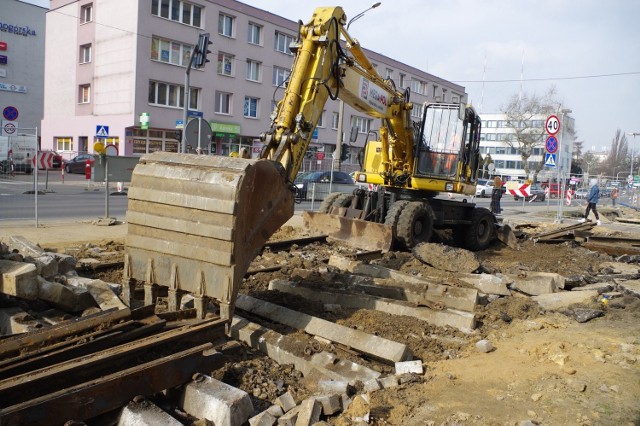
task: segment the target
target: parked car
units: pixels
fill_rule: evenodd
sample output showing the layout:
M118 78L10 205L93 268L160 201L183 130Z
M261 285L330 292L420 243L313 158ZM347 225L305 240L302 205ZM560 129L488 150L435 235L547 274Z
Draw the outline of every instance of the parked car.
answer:
M589 192L589 189L585 188L580 188L575 191L574 196L577 199L586 199L587 196Z
M492 180L488 180L485 186L486 196L490 198L494 188L494 181ZM501 187L503 195L506 193L506 188L503 184L502 187Z
M45 151L40 151L40 153L51 153L53 154L52 165L52 169L60 169L62 166L62 156L56 152L48 150L43 150ZM38 166L39 170L44 170L44 168L39 165Z
M94 158L91 154L81 154L68 161L64 161L64 169L66 173L71 173L84 174L86 170L86 163L89 159L92 165L93 164Z
M540 186L540 185L534 184L529 187L529 196L525 197L525 201L529 201L533 200L542 202L546 199L545 189ZM514 200L518 201L522 198L518 195L514 195Z
M296 198L304 200L309 199L313 191L315 200L323 200L329 193L329 185L331 178L332 171L316 171L301 177L299 176L294 183L296 187ZM333 180L331 183L331 192L341 192L350 193L356 188L355 183L349 174L339 171L333 171ZM315 183L315 189L311 186Z
M485 179L478 179L476 186L476 191L475 196L480 197L489 197L491 194L491 190L488 190L487 187L489 180Z

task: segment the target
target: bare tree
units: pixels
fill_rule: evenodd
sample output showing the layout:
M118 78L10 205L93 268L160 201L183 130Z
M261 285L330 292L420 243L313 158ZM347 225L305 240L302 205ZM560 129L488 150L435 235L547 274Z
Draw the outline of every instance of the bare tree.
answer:
M561 102L557 101L555 88L551 87L544 96L524 94L520 95L513 95L503 111L506 117L506 127L510 128L513 132L505 143L512 148L516 148L520 154L525 174L529 177L533 165L534 181L537 180L537 175L544 166L544 157L537 163L531 164L529 160L533 153L535 148L543 148L546 140L546 132L544 126L537 125L541 117L560 111ZM569 137L574 137L574 133L569 133ZM566 132L573 131L567 128Z
M618 128L612 141L611 146L608 156L603 162L601 171L611 176L616 176L616 172L624 171L629 163L628 141L625 134Z

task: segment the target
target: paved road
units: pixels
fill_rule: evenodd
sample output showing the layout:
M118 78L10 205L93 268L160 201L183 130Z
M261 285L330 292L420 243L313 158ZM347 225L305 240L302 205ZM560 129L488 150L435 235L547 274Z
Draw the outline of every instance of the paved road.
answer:
M64 180L60 171L50 171L48 177L42 170L38 176L37 217L39 223L81 220L91 220L106 216L107 206L104 184L91 183L85 180L84 175L74 174L64 174ZM34 221L36 217L36 197L34 193L34 177L27 175L18 175L14 177L0 175L0 223L20 221ZM504 196L502 202L504 216L510 215L535 212L552 214L558 211L557 199L541 202L515 202L511 196ZM127 206L127 197L117 193L115 184L111 184L108 199L108 216L124 221ZM319 207L320 201L296 203L296 211L315 210ZM490 199L453 196L454 199L465 199L484 207L489 207ZM582 201L575 201L574 205L582 210ZM563 205L563 209L570 209Z

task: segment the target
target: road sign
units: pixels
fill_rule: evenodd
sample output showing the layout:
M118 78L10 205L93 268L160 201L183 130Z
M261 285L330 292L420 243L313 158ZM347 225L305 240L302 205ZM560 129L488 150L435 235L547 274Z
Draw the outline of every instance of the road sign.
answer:
M554 137L556 136L549 136L546 141L545 146L547 152L552 154L557 152L558 148L558 140Z
M107 144L105 148L105 155L112 156L118 156L119 151L117 146L113 144Z
M556 154L550 153L546 153L545 158L545 166L550 167L555 167L556 165Z
M13 135L16 131L18 127L18 126L16 122L10 122L4 121L3 124L3 129L5 134L8 135Z
M53 163L54 153L50 152L38 152L37 155L33 157L31 161L34 166L36 166L36 161L39 169L49 169L53 168Z
M3 109L3 117L7 120L11 121L15 121L18 118L19 114L18 109L12 106L8 106Z
M178 129L183 129L184 127L184 120L176 120L175 128Z
M548 134L553 135L557 134L559 132L560 128L560 122L559 118L555 115L552 115L547 118L545 125L546 130Z
M512 195L522 197L530 197L530 190L529 192L530 185L527 183L522 184L522 183L515 181L508 181L505 186L508 192Z
M101 138L105 138L109 136L109 127L107 126L101 125L97 125L96 128L96 137Z

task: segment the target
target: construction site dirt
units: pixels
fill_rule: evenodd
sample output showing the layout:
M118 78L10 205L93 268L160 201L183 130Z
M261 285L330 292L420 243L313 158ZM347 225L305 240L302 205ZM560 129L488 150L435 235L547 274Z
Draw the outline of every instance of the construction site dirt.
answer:
M474 253L455 253L450 235L438 232L431 247L421 247L423 254L398 251L385 253L365 252L324 240L298 240L312 235L298 224L283 226L270 241L292 240L289 244L266 246L250 267L241 289L236 315L282 336L279 349L301 359L329 353L336 360L352 362L378 375L375 381L356 380L349 383L338 411L318 418L331 425L371 424L376 425L559 425L640 424L640 255L618 255L587 248L590 237L606 238L609 244L640 238L640 225L615 221L620 215L627 219L640 218L635 209L622 209L602 210L604 226L580 225L570 216L562 223L554 223L552 214L507 220L518 238L517 250L496 241L489 249ZM214 370L201 372L249 394L255 415L269 409L286 392L298 403L323 393L322 379L289 363L278 363L265 353L243 342ZM43 249L75 256L78 275L111 283L122 283L123 238L103 239L79 243L67 241L43 245ZM407 346L402 360L383 359L374 348L359 349L355 341L331 339L264 315L261 310L251 308L253 299L287 308L314 321L324 320L357 332ZM0 309L18 306L34 318L51 306L40 300L28 301L0 294ZM155 395L145 395L183 424L190 424L198 419ZM398 373L399 364L410 359L420 360L421 372ZM161 315L166 304L167 291L160 289L155 311ZM439 252L438 260L427 265L424 253ZM585 295L577 301L562 297L568 293ZM0 418L8 407L0 403ZM561 236L544 237L557 230ZM142 290L136 300L143 304ZM12 237L3 232L3 242Z

